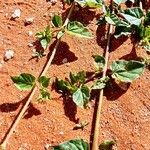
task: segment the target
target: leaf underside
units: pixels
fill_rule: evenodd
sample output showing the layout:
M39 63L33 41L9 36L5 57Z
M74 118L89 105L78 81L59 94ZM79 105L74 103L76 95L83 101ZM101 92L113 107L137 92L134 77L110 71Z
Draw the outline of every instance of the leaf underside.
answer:
M87 28L83 26L80 22L74 21L73 22L69 22L67 26L67 31L66 31L68 34L83 38L92 38L92 35Z
M131 82L136 79L143 73L145 66L142 62L131 60L132 61L118 60L120 61L115 61L111 64L112 76L113 78L122 82Z
M75 139L73 140L67 141L63 143L62 142L59 146L55 146L51 149L54 150L89 150L89 146L87 142L86 142L82 139Z

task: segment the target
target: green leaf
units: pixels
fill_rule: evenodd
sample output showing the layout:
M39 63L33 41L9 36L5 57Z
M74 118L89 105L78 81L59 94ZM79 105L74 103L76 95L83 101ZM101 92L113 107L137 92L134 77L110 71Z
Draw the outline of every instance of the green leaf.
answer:
M116 14L111 14L111 13L105 16L105 18L106 22L113 25L118 26L124 26L125 27L130 26L129 23L126 22L126 20L123 20L119 18Z
M122 16L132 25L134 25L139 26L141 23L141 19L136 18L130 15L121 13Z
M82 84L85 82L86 73L83 71L81 71L76 74L72 74L74 73L70 72L70 79L72 84L78 83L78 82Z
M84 25L79 22L75 21L72 22L69 22L67 26L67 31L65 31L69 34L74 35L78 37L80 37L83 38L81 37L86 38L92 38L92 34L89 32L87 28L83 26Z
M140 42L141 44L145 49L145 50L149 52L150 50L150 26L144 27L145 26L140 26L139 29L139 33L141 40Z
M56 84L57 88L60 92L64 92L69 90L71 86L69 82L67 81L61 80L57 78L56 80Z
M124 13L132 16L140 19L141 18L144 16L143 11L142 12L141 8L137 7L131 7L133 8L129 8L122 11Z
M105 16L105 21L106 19L107 23L114 25L115 25L119 24L117 23L120 22L120 21L117 15L115 14L110 13L110 14Z
M140 8L136 7L134 8L129 8L125 10L121 11L120 15L121 14L131 25L134 25L139 26L141 23L142 19L141 19L143 16L144 15L142 10Z
M140 32L140 36L142 39L146 38L150 38L150 26L146 26L148 27L141 27L140 30L141 28Z
M86 106L89 101L90 95L90 91L88 87L86 86L82 86L82 87L77 89L73 94L73 100L76 105L82 108L85 107L86 107Z
M58 15L54 15L52 18L52 22L55 27L61 27L63 23L62 18L62 17Z
M43 33L44 32L37 32L35 35L36 37L40 39L44 36Z
M49 84L50 80L51 79L44 76L42 76L38 78L38 82L44 87L47 88Z
M92 86L92 89L100 90L105 88L109 80L109 77L107 76L104 78L100 78L96 80Z
M15 85L19 90L28 90L32 89L32 88L35 84L35 77L32 75L27 73L23 73L18 76L11 77L11 78Z
M40 32L36 33L36 36L39 40L43 49L46 49L48 45L52 38L51 29L50 31L50 26L47 26L45 30L42 32Z
M103 2L102 0L75 0L75 2L79 4L81 7L85 7L96 8L100 8L102 6Z
M146 15L144 19L144 25L146 26L150 25L150 10Z
M41 39L40 42L43 49L46 49L48 45L47 39Z
M103 16L99 18L97 22L97 25L102 25L106 24L105 16Z
M118 38L124 35L125 36L131 35L132 31L132 28L131 27L117 26L115 29L114 37L117 38Z
M50 42L50 41L52 37L51 30L50 31L50 26L47 26L45 30L45 36L48 42Z
M51 149L54 150L89 150L89 144L82 139L75 139L73 140L67 141L63 143L62 142L59 146L55 146Z
M105 58L99 55L94 55L92 56L94 59L94 64L97 72L98 71L102 71L105 65Z
M150 45L145 45L144 48L147 52L150 52Z
M44 88L40 89L40 94L38 100L39 102L43 102L45 100L50 100L51 98L50 94L48 90Z
M116 143L115 142L111 140L107 140L105 141L99 145L99 150L112 150L112 146Z
M108 7L104 5L103 6L104 17L101 17L98 22L98 24L104 24L106 22L109 24L111 24L115 26L126 26L124 27L129 26L131 25L124 19L120 18L116 15L117 14L111 13L111 12L109 8L110 7Z
M105 15L109 15L111 12L110 8L106 5L102 5L102 10L104 14Z
M131 60L132 61L117 60L119 61L115 61L111 64L112 76L113 78L122 82L131 82L136 79L143 73L145 66L142 62Z

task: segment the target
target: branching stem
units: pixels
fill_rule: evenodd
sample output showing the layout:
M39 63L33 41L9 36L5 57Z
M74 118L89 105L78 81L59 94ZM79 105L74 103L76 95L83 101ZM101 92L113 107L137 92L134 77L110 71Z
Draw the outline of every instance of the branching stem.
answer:
M6 148L7 142L8 144L9 139L13 133L16 127L19 123L21 119L26 111L30 103L33 98L34 95L37 90L37 86L34 86L32 90L28 99L22 107L19 113L18 114L17 118L15 119L10 128L7 132L5 136L2 141L1 145L0 146L0 150L5 150ZM51 65L52 62L56 53L56 51L58 47L61 40L61 36L58 40L57 38L57 41L52 53L42 73L41 72L41 76L45 76L46 73ZM74 2L71 6L70 10L66 19L63 26L67 26L67 25L69 21L69 19L73 11L75 4Z
M102 90L104 89L100 90L100 94L99 98L97 111L96 113L96 117L94 130L94 134L92 146L92 150L96 150L100 149L98 147L98 141L100 126L101 113L102 109L103 100L103 96L104 90ZM105 59L106 63L104 67L102 77L105 78L106 76L107 69L108 65L109 56L110 44L110 40L113 30L113 25L109 25L108 30L108 38L107 45L105 51Z

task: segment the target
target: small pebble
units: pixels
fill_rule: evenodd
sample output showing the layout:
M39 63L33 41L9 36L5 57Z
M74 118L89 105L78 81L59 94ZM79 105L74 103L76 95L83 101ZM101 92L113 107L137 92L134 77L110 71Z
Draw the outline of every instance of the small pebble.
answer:
M61 135L63 135L65 133L61 131L61 132L58 133Z
M21 15L21 10L19 9L15 9L15 10L12 15L11 17L14 19L19 18Z
M45 17L49 16L48 15L48 13L46 13L42 16Z
M4 56L4 60L6 61L14 57L14 51L12 50L6 50Z
M63 65L64 64L68 62L67 58L64 58L62 61Z
M69 61L67 64L66 62L66 66L69 67L70 65Z
M29 48L30 47L31 47L35 46L31 43L28 43Z
M1 10L0 9L0 13L3 13L5 11Z
M33 49L32 52L34 53L38 50L35 49Z
M34 17L27 17L29 18L25 18L25 24L28 25L33 23L34 19Z
M49 149L51 146L51 144L45 144L44 148L45 146L45 150L49 150Z
M50 0L51 4L54 5L57 3L57 0Z
M6 13L5 15L6 19L8 17L8 13Z
M33 32L32 31L28 31L28 35L31 36L33 35Z

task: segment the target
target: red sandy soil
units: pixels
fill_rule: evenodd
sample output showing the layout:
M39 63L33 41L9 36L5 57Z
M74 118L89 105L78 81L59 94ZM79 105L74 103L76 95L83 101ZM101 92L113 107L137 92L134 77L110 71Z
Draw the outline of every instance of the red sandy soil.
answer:
M14 58L4 63L0 69L0 141L2 140L25 100L29 92L22 92L16 89L11 80L10 76L18 75L24 72L38 76L46 62L47 58L45 56L37 62L35 58L30 60L32 53L33 47L28 47L28 43L37 41L34 35L37 31L43 30L48 24L50 19L49 15L58 11L65 19L66 9L62 9L62 2L58 1L56 5L52 6L45 0L25 0L0 0L0 60L3 60L5 50L10 49L15 50ZM55 145L63 141L79 137L89 141L92 134L92 120L94 112L95 98L90 102L91 108L85 109L76 108L72 101L63 99L55 90L50 87L52 91L52 100L44 104L40 104L36 102L37 95L36 94L26 114L17 127L13 135L10 139L7 148L9 150L44 150L44 146L47 144ZM147 68L142 76L131 84L127 91L122 91L118 86L114 85L113 90L109 89L105 90L104 100L102 113L101 126L99 138L99 142L104 140L115 139L117 144L114 149L119 150L150 150L150 97L150 72ZM103 47L105 43L102 39L103 39L105 28L97 28L95 25L97 16L93 11L84 10L80 13L74 13L71 19L80 21L90 29L93 34L94 38L89 40L73 37L67 35L63 37L62 41L57 51L57 53L52 65L48 71L47 76L51 77L53 81L56 77L63 78L68 77L69 72L72 71L76 72L80 70L84 70L89 72L93 71L93 61L91 57L94 54L98 54L102 55L104 51ZM130 39L125 39L121 42L113 39L111 46L112 46L112 50L110 58L110 62L115 59L136 59L136 54L139 49L134 49ZM83 122L84 120L90 123L84 130L73 130L73 128L77 122ZM10 20L10 17L15 8L21 8L21 17L15 20ZM25 17L35 17L33 24L26 26L24 24ZM62 59L67 58L69 63L63 64ZM28 36L28 31L33 31L33 36ZM53 51L51 47L49 51Z

